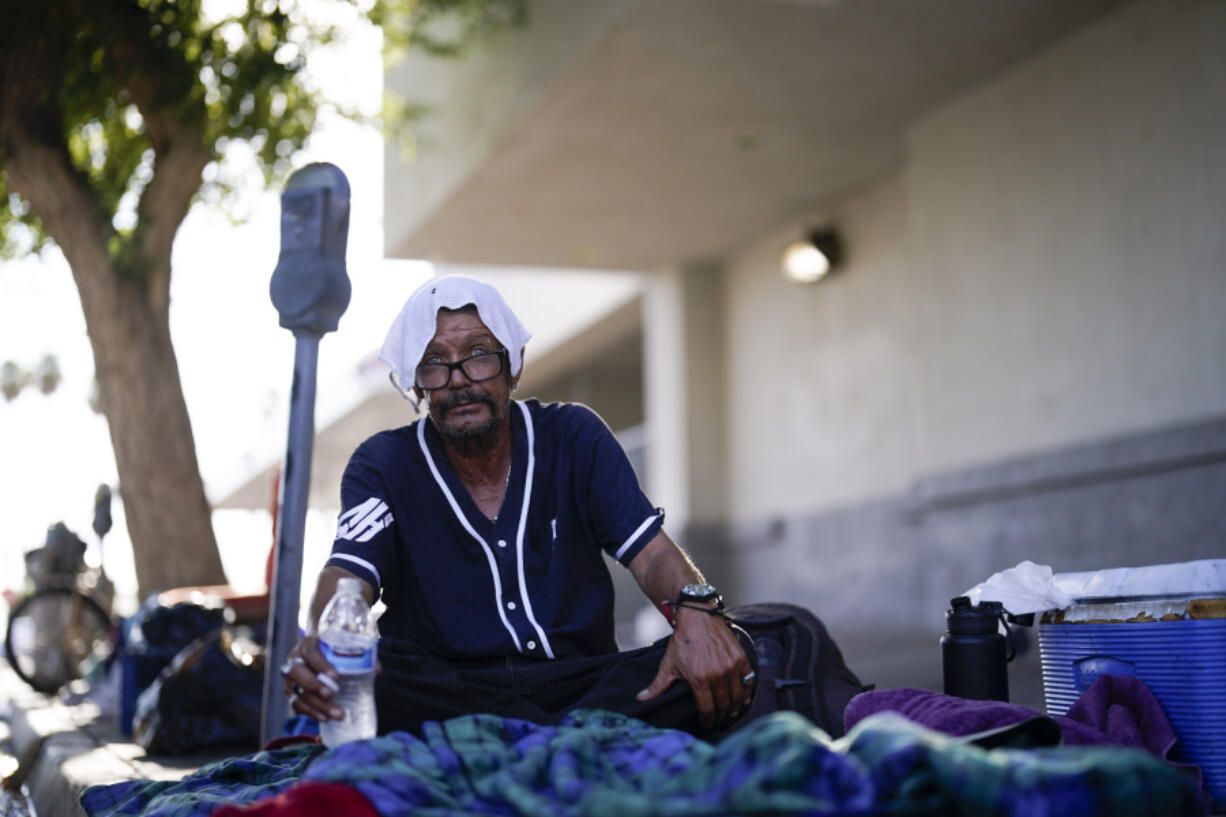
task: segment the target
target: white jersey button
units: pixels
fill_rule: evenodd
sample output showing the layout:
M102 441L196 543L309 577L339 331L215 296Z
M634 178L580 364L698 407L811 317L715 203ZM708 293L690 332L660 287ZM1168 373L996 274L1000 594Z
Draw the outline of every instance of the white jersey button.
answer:
M497 545L501 548L506 548L507 544L505 540L501 539L497 541Z
M506 605L507 609L510 610L515 610L516 608L516 603L513 601L508 601Z
M536 643L537 642L529 640L526 645L529 650L532 650L536 648Z

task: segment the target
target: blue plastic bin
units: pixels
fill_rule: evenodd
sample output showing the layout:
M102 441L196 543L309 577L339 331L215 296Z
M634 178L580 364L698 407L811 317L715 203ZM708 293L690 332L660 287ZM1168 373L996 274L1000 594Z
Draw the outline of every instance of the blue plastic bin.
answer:
M1046 709L1050 716L1064 715L1076 699L1103 673L1137 677L1148 685L1165 711L1178 738L1171 759L1200 766L1207 789L1219 810L1226 810L1226 618L1207 618L1144 622L1068 623L1041 623L1038 628Z
M140 694L156 680L163 669L171 664L178 652L178 647L149 649L142 651L126 651L121 654L120 661L121 684L120 689L120 715L119 722L122 734L129 739L132 735L136 701Z

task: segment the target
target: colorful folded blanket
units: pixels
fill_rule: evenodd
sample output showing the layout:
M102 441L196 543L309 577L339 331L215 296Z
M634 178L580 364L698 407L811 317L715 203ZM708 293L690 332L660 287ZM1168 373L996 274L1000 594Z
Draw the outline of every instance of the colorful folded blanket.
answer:
M252 817L287 817L306 813L291 787L347 785L360 794L380 817L407 815L546 815L596 817L701 817L708 815L1022 815L1176 815L1201 813L1204 804L1192 783L1149 753L1122 748L981 749L885 712L868 718L836 742L803 718L787 711L769 715L715 745L606 711L578 710L554 727L486 715L474 715L427 725L422 740L401 732L328 750L315 746L290 748L216 763L177 783L133 781L88 789L80 800L90 816L206 817L225 803L253 804Z

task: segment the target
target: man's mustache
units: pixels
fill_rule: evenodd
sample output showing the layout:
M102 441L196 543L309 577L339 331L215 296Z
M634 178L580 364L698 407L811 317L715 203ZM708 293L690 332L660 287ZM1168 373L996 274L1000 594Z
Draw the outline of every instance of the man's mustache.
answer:
M458 405L469 403L481 403L489 407L492 413L497 413L494 400L486 393L473 390L459 392L449 395L439 402L438 409L440 417L446 414Z

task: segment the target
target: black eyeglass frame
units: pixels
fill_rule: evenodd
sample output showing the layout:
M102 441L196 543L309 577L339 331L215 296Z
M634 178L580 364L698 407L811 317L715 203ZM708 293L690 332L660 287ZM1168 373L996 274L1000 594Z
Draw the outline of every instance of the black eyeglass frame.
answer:
M509 352L505 348L494 352L481 352L454 362L439 361L426 364L419 364L414 370L414 387L424 390L431 390L443 387L450 382L454 371L458 368L470 382L475 383L488 381L501 375L509 364ZM498 358L500 364L497 371L486 377L474 378L464 366L475 358L493 356ZM423 366L447 367L447 372L441 386L431 387L423 385L420 371Z

